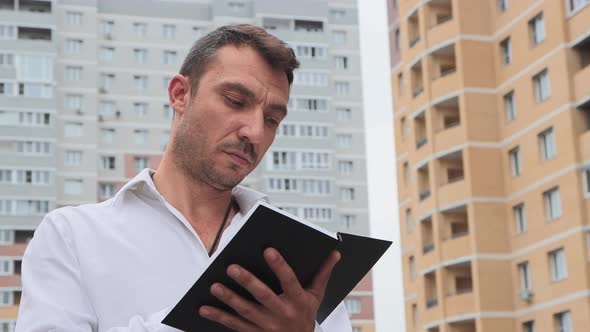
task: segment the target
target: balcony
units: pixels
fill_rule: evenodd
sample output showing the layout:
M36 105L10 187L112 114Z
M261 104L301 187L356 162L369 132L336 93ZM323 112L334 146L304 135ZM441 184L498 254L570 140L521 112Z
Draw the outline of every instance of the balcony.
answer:
M409 17L408 20L409 45L409 49L415 46L420 40L420 28L418 12L416 9Z
M430 186L429 175L428 164L426 164L418 169L417 172L418 178L417 176L418 181L419 197L420 201L423 201L430 197Z
M446 331L453 332L475 332L477 331L476 327L476 323L474 319L469 319L471 320L467 320L458 322L454 322L449 324L449 329Z
M438 103L433 106L434 110L434 127L436 133L441 132L461 125L461 119L459 105L459 98L457 96L444 100Z
M51 41L52 38L51 33L51 29L43 28L20 27L19 26L17 32L19 40L32 40Z
M590 105L590 37L587 38L576 44L573 49L578 58L578 71L574 74L575 96L575 102L583 104L585 103Z
M428 25L431 29L452 20L453 16L452 0L431 0L427 5L429 21Z
M413 98L415 98L422 94L424 91L424 86L422 68L422 63L423 62L419 61L417 63L412 66L410 71L411 73L412 94Z
M40 13L51 13L51 1L31 0L19 0L19 9L20 11L24 11Z
M262 19L262 26L270 33L284 40L297 40L302 42L325 43L329 42L327 35L324 30L324 26L322 21L300 20L287 19L283 18L266 17Z
M581 160L590 160L590 130L586 130L582 135L580 135L580 145L581 156Z
M454 44L442 48L435 51L429 56L431 60L430 73L430 77L432 78L431 93L431 97L434 99L449 95L461 87L460 76L456 74L457 70L457 66L455 48Z
M427 144L428 141L427 136L426 115L426 111L422 112L414 118L414 130L416 138L416 150L420 149L422 147Z
M445 267L445 272L447 281L446 286L445 293L447 297L451 297L468 293L471 293L473 290L473 282L472 275L471 262L465 262L461 263L452 265Z
M450 184L464 180L464 176L463 155L462 151L457 151L448 154L439 158L438 161L440 172L439 177L441 181L440 185L442 186Z
M0 10L15 10L15 0L0 0Z
M425 302L425 306L428 310L435 307L438 306L437 288L436 283L436 272L433 271L424 275L424 280Z
M422 236L423 250L423 255L426 255L431 252L434 251L435 246L434 245L433 226L431 217L421 221L420 224Z
M462 205L462 206L441 212L441 216L443 228L443 241L450 241L462 237L469 235L469 225L468 220L467 205Z

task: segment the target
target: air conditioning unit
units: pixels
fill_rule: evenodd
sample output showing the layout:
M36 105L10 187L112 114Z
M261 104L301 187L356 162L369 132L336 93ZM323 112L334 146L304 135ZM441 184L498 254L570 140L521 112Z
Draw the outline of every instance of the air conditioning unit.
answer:
M521 290L518 294L519 298L523 301L530 302L532 299L534 295L534 293L529 289L524 289L526 290Z
M121 111L119 110L118 109L115 113L116 118L120 118L121 116Z

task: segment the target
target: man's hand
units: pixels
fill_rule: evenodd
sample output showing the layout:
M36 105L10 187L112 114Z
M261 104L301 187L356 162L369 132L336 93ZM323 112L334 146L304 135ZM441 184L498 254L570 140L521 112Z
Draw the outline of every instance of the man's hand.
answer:
M315 319L333 268L340 259L340 253L334 250L323 263L308 289L303 289L296 276L288 264L275 249L269 248L264 251L265 259L279 280L283 291L280 295L275 294L271 289L248 271L238 265L229 265L227 272L236 282L250 292L260 304L254 303L244 299L228 288L218 283L212 284L211 293L223 302L234 309L240 316L233 315L211 306L202 306L199 310L200 315L239 332L279 331L284 332L313 332L315 327Z

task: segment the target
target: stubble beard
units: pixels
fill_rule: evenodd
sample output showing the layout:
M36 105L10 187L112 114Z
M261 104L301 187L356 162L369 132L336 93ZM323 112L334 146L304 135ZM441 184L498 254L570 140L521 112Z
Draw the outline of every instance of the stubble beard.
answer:
M217 167L212 155L207 155L205 148L210 144L207 138L203 134L199 125L192 129L195 135L190 134L191 130L183 121L179 126L173 141L172 147L173 161L184 174L193 180L210 186L217 190L222 191L231 190L240 183L247 174L239 175L238 165L232 165L230 170L225 172ZM214 150L214 153L220 153L225 148L243 146L241 150L248 152L254 160L257 160L256 155L246 142L240 142L238 143L226 143Z

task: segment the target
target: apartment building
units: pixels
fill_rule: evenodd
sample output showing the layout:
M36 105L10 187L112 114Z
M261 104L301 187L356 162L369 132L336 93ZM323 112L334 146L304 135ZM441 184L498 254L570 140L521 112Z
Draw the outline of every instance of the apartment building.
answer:
M399 215L402 244L407 331L449 332L464 331L565 332L586 331L590 325L590 63L590 1L558 0L388 0L391 59L391 71L399 201Z
M279 129L275 143L257 169L244 181L245 185L269 193L274 203L289 212L332 230L369 234L357 7L355 0L307 0L298 2L263 0L0 0L0 331L12 331L21 295L20 273L23 251L44 214L58 207L103 201L113 196L122 185L147 166L156 169L169 139L172 114L166 91L169 80L177 71L192 42L218 26L230 23L253 23L264 27L293 46L303 67L296 73L289 104L290 113ZM356 332L374 332L372 289L370 275L345 300Z

